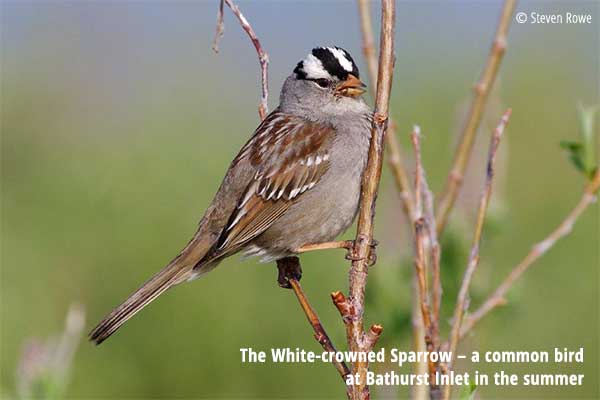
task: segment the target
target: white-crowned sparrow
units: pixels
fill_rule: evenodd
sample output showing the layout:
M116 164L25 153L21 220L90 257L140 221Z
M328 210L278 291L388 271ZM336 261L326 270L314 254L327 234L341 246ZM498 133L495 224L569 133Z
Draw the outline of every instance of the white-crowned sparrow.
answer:
M280 105L265 118L232 162L217 193L200 222L196 234L178 256L115 309L90 333L90 339L99 344L112 334L127 320L166 290L179 283L193 279L211 270L224 258L238 252L261 257L262 261L276 260L296 254L298 249L305 245L330 241L349 227L354 219L359 205L361 176L367 161L372 113L362 97L365 85L360 81L357 67L349 53L338 47L318 47L298 63L292 74L284 82L280 96Z

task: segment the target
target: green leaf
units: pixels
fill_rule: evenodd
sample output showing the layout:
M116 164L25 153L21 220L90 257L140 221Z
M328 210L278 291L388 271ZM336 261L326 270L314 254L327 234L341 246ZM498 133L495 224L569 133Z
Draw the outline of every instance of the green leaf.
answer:
M595 117L597 112L600 108L598 105L592 106L584 106L580 103L578 106L578 115L580 123L580 129L579 133L581 138L581 142L569 141L561 141L560 146L567 151L569 159L576 168L578 170L583 173L590 179L593 177L597 169L596 159L597 159L595 143L594 126Z
M594 123L597 111L598 111L599 107L598 105L585 107L581 102L578 107L578 111L580 123L580 130L583 146L585 151L584 152L585 160L584 158L585 171L590 177L593 176L596 165L596 158L594 142Z
M475 398L475 394L477 387L474 381L475 380L471 380L470 385L467 385L463 386L459 395L459 400L472 400Z
M560 144L561 147L566 150L570 161L574 165L577 170L586 174L589 172L586 168L585 159L584 155L585 151L584 146L580 143L571 141L561 141Z

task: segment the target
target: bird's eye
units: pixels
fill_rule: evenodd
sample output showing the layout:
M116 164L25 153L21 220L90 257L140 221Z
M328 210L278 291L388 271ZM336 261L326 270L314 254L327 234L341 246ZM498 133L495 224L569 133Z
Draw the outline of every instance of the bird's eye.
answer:
M329 86L329 81L326 79L315 79L314 82L318 85L323 88L325 88Z

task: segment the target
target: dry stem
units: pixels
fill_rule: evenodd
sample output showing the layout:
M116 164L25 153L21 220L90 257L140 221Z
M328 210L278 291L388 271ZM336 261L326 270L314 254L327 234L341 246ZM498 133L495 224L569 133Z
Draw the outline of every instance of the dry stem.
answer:
M239 21L242 28L247 34L255 47L260 65L261 71L261 100L259 104L258 111L260 119L263 120L268 113L268 67L269 59L252 27L242 13L239 7L234 4L232 0L221 0L220 3L217 17L216 32L212 47L215 52L218 52L218 43L224 32L224 2L228 6Z
M422 190L424 209L424 216L429 235L429 246L432 269L433 280L431 289L432 293L432 301L433 305L432 314L432 338L435 348L439 347L440 342L439 327L439 316L442 296L441 273L440 269L441 259L441 248L438 241L436 229L436 218L434 212L433 195L428 185L424 171L422 177Z
M388 163L399 191L402 202L403 208L408 219L410 220L414 214L414 205L408 175L403 165L399 144L396 137L396 125L394 121L390 119L387 133L385 137L386 145L386 149L388 153ZM370 10L371 2L368 0L358 0L363 44L363 53L367 62L371 91L371 95L375 96L374 85L377 80L377 62Z
M437 208L438 212L437 227L438 235L441 236L461 186L465 170L469 160L475 136L484 111L489 93L493 84L507 45L507 34L512 18L516 0L505 0L496 33L486 65L478 83L474 86L474 97L460 141L455 154L452 167L447 179L445 187Z
M314 337L321 345L326 352L336 352L335 348L322 325L315 311L310 304L298 280L294 279L290 279L289 282L305 314L315 333ZM342 378L345 381L346 376L350 373L350 371L344 362L339 362L332 358L332 362Z
M496 307L505 304L505 295L524 272L528 270L534 262L542 256L559 240L569 234L580 215L596 200L596 194L600 188L600 169L596 171L592 180L586 185L581 198L578 203L568 215L553 232L540 242L533 246L531 250L523 259L509 274L488 299L474 312L466 317L462 328L460 332L460 338L464 337L480 320Z
M367 164L362 177L361 188L361 202L358 215L357 233L352 251L354 259L349 272L349 297L346 301L339 292L335 293L334 302L340 311L346 325L348 342L350 350L354 352L362 352L371 350L376 338L381 334L381 326L375 324L367 335L364 331L364 324L363 320L365 287L367 282L369 255L371 248L376 198L381 174L383 154L383 143L388 123L389 100L391 91L394 61L394 46L395 4L393 0L382 0L382 10L379 63L379 68L375 106ZM355 400L360 399L366 399L370 397L369 389L366 383L366 376L368 369L368 363L357 359L352 366L352 372L358 376L358 381L352 388L351 398ZM341 311L350 312L345 314Z
M335 352L336 350L325 330L315 311L309 302L299 282L302 271L298 257L286 257L281 259L277 260L277 267L279 271L278 282L281 287L288 288L293 290L307 318L315 333L314 337L321 345L326 352ZM339 373L344 383L347 376L350 372L348 368L344 362L340 362L332 359L332 363Z
M486 174L485 185L481 196L470 255L468 263L459 292L455 308L453 322L449 342L448 350L451 354L451 361L449 362L448 369L452 368L455 357L463 315L468 307L469 299L469 290L471 281L479 262L479 256L480 244L485 218L491 195L496 156L501 137L510 117L511 111L509 108L504 114L498 126L495 130L490 145ZM451 387L449 384L444 387L444 399L449 399Z
M420 305L417 278L416 274L412 277L411 294L411 314L413 347L413 351L418 352L426 352L425 335L425 329L423 323ZM427 399L428 387L424 385L413 385L411 392L411 399L416 400L422 400ZM414 363L413 373L415 374L422 375L428 372L428 363L422 361Z
M439 346L439 325L430 306L430 290L428 286L428 279L429 261L425 249L430 248L432 262L437 263L437 267L433 266L437 281L433 280L435 285L439 284L439 247L435 233L435 218L433 212L433 204L432 195L427 183L421 157L420 130L419 126L414 126L411 136L416 161L415 174L415 215L414 226L415 248L415 270L420 310L424 328L422 332L425 344L426 351L431 352L437 351ZM430 397L435 400L440 397L439 386L435 383L435 376L439 363L430 360L427 365L430 377ZM433 293L437 293L436 300L441 298L441 287L434 287ZM422 211L426 207L426 212Z
M416 248L415 255L415 265L418 287L419 301L424 328L424 336L426 351L431 352L436 351L434 347L431 334L432 328L431 310L429 304L426 273L426 256L425 252L426 232L425 222L424 218L419 218L414 222L415 234L415 244ZM429 361L428 366L430 377L430 383L435 379L436 366L433 361Z

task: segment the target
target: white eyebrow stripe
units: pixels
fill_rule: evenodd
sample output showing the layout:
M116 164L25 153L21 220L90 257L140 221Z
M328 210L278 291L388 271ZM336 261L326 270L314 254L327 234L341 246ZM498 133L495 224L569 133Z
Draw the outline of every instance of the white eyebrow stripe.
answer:
M324 69L322 62L318 58L311 54L309 54L303 62L303 69L309 79L332 79L331 75Z
M326 47L334 56L338 61L342 67L343 68L348 72L352 72L353 70L353 66L351 62L347 59L345 53L341 50L334 48L330 47Z

